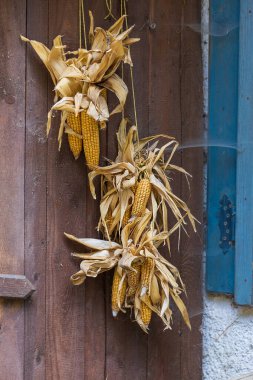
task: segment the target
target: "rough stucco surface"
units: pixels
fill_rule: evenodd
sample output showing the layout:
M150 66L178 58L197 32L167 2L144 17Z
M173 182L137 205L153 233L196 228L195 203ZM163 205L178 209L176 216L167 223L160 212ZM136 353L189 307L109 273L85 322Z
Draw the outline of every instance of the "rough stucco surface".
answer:
M232 306L231 300L224 297L212 296L206 296L204 305L203 336L203 364L204 380L228 380L233 379L247 373L253 372L253 310L250 308Z
M245 375L251 373L253 380L253 309L248 307L237 307L233 305L232 300L222 296L213 296L204 294L204 312L202 329L203 335L203 380L226 380L243 379ZM208 6L209 0L203 0L202 15L202 36L204 80L204 111L207 115L208 84L208 35L206 32L208 29Z

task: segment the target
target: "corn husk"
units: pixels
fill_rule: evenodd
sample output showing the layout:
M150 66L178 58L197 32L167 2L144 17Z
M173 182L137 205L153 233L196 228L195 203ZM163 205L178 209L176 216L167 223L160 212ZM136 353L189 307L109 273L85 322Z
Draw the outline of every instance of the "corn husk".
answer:
M142 323L140 308L141 302L147 303L151 310L161 318L166 328L171 328L172 318L172 311L171 304L174 303L179 309L186 324L190 329L190 322L186 308L180 296L185 289L177 268L170 263L159 253L158 248L161 243L165 240L169 233L165 231L160 233L150 228L150 223L152 216L152 212L147 210L145 214L145 223L142 218L137 218L122 229L121 236L121 243L96 239L80 239L71 235L65 234L70 239L80 243L83 247L91 249L91 253L72 253L74 257L81 259L80 270L71 277L72 282L75 286L83 283L86 277L95 277L100 273L107 271L117 266L121 274L122 279L127 278L128 273L133 270L132 264L138 262L141 266L147 256L154 260L154 268L146 293L142 293L141 284L137 289L134 295L128 296L128 289L127 289L124 303L119 307L123 311L131 307L134 311L135 320L146 333L149 328ZM141 227L142 233L139 232Z
M65 51L66 47L63 45L61 36L57 36L53 41L53 46L50 51L43 43L21 36L22 40L30 43L33 48L48 70L54 84L55 98L55 103L48 114L47 133L49 133L51 126L52 113L57 110L63 112L73 112L77 114L86 110L88 114L100 123L103 128L110 115L121 112L125 103L128 91L127 86L119 76L115 73L121 62L124 62L132 65L130 54L129 46L140 39L128 37L134 26L122 32L123 25L126 15L122 16L112 27L107 30L97 27L94 31L94 19L90 11L90 28L89 35L92 42L89 50L80 48L76 51ZM113 92L118 100L118 105L110 111L106 100L103 94L104 88ZM58 139L60 148L61 145L64 128L60 127ZM69 129L65 129L67 133L70 133Z
M152 228L156 228L159 231L170 231L171 233L186 227L188 221L195 231L195 219L191 213L186 203L174 194L171 185L171 177L174 172L178 172L183 173L186 177L191 176L184 169L172 163L173 156L178 146L178 142L172 137L165 135L157 135L142 139L138 142L137 137L137 131L135 125L126 132L126 120L122 120L117 136L118 140L118 155L114 162L110 161L106 167L96 167L89 174L89 182L92 195L96 199L94 180L97 176L101 176L102 190L102 198L100 204L100 211L101 217L97 228L102 232L107 239L113 239L117 241L120 237L120 233L123 226L122 222L127 208L132 206L135 196L133 189L137 182L143 178L148 178L151 185L151 195L147 208L152 212L151 222ZM167 143L158 148L159 138L168 139ZM168 209L172 214L175 220L171 220L171 226L168 225ZM109 214L110 216L110 225L107 224ZM166 151L169 151L168 157L165 158ZM167 243L170 247L169 240L167 237Z

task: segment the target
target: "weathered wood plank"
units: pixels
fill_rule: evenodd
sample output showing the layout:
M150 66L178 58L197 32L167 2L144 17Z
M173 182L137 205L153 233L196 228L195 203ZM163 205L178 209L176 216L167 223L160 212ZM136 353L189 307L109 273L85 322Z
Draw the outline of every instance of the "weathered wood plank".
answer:
M181 10L182 2L168 1L162 0L156 1L152 0L151 4L149 20L154 29L150 29L150 67L149 86L150 90L149 99L149 131L151 135L154 134L164 133L174 137L180 141L181 135L180 82L181 59L180 55L181 37L180 33L181 27ZM162 321L155 316L153 318L150 329L148 352L148 379L181 379L180 374L180 326L181 318L176 308L173 308L173 322L172 331L167 330L163 331ZM172 237L171 246L171 257L168 253L168 249L163 249L162 252L168 260L180 269L180 255L177 248L178 242L178 235L176 234ZM174 193L180 196L181 186L181 176L174 173L172 185ZM174 164L181 165L181 155L179 152L174 158ZM173 220L169 215L169 221Z
M84 283L85 293L85 310L84 323L85 329L84 350L84 377L91 380L104 379L105 367L106 350L105 329L105 275L101 275L94 279L89 279ZM86 170L83 175L84 181L86 188L86 196L85 200L86 204L86 215L85 236L98 238L100 237L96 229L100 215L99 210L99 203L93 199L90 193L87 179L88 171ZM109 24L104 19L104 9L101 5L101 0L84 0L86 20L86 30L89 26L88 10L92 10L96 27L97 26L104 26ZM100 131L101 153L101 162L106 154L106 146L107 142L106 137L106 131ZM100 197L100 181L96 181L96 191L98 195L98 200Z
M253 98L252 94L253 82L253 74L252 70L253 60L252 47L250 41L253 30L253 0L240 1L240 10L239 73L238 104L238 119L237 142L238 143L236 193L237 198L236 207L236 227L235 286L235 300L238 304L245 305L251 305L253 301L253 275L252 271L253 251L253 241L252 237L253 221L252 215L253 213L253 183L252 176L253 164L252 155L253 133L252 123L253 117Z
M29 297L35 290L34 286L31 283L24 275L20 275L4 274L5 275L0 275L0 297L7 298L14 298L23 299L23 300Z
M146 379L147 348L148 336L142 332L138 325L130 319L129 313L126 314L120 313L116 319L112 318L111 305L111 293L112 277L113 273L107 273L107 282L106 313L107 322L106 327L106 375L109 378L141 380ZM139 36L142 40L131 48L131 53L134 64L133 71L137 105L138 123L140 136L148 135L148 78L149 62L148 39L148 32L147 21L149 13L149 3L144 0L138 2L131 0L127 2L128 21L129 25L136 24L131 36ZM116 132L118 128L119 122L121 116L111 118L108 128L108 140L107 155L114 160L116 156ZM125 116L129 118L133 125L135 121L134 116L129 66L124 65L124 77L129 89L129 98L126 105ZM120 16L120 6L119 5L113 9L116 16Z
M19 33L25 34L26 26L26 2L22 0L4 1L0 1L0 25L1 39L0 54L1 58L0 67L0 148L1 153L0 168L1 195L0 200L1 219L0 234L0 273L24 274L24 166L25 118L25 50L19 39ZM0 307L0 323L1 327L0 346L1 378L22 379L24 366L23 360L24 344L24 313L22 301L13 301L1 300Z
M85 193L85 173L83 156L76 163L69 149L67 142L67 136L65 135L61 152L58 152L57 138L59 122L59 115L54 120L48 142L47 171L47 185L48 189L47 204L47 249L46 274L46 380L64 380L84 378L84 342L85 338L84 329L85 300L83 287L74 287L69 280L70 275L76 271L79 264L70 258L70 253L74 246L63 236L64 231L80 236L84 234L86 220ZM57 34L64 35L64 43L71 49L76 49L78 45L78 1L64 0L49 0L49 45ZM52 84L50 80L48 109L52 106L53 99Z
M47 193L47 154L46 121L48 109L48 78L47 71L29 44L27 48L26 89L26 138L25 161L25 273L37 288L31 300L25 303L25 369L24 376L26 380L45 380L45 355L46 333L45 329L46 307L46 274L45 270L47 241L46 199ZM27 37L48 44L48 1L34 0L27 0Z
M3 40L1 47L1 65L0 76L1 86L0 121L1 127L0 134L1 140L0 144L2 157L0 165L0 173L2 189L0 203L1 210L4 220L0 229L1 250L0 265L2 273L23 273L24 265L24 247L23 236L24 232L23 175L24 127L24 107L25 101L24 97L25 73L25 52L22 48L18 39L19 33L25 33L25 1L10 2L2 1L0 12L1 33ZM23 303L19 301L13 302L2 300L1 305L1 316L0 320L2 333L0 343L1 374L5 377L17 378L23 374L23 350L24 326ZM16 362L12 363L12 356L16 356Z
M191 322L192 328L191 332L181 319L182 327L180 358L181 374L180 380L202 380L202 340L200 331L202 316L202 263L203 241L203 224L197 226L197 231L196 235L188 226L189 236L182 234L181 253L181 274L187 290L187 297L186 302ZM196 25L200 24L201 0L191 0L182 6L181 62L181 99L182 131L182 145L190 145L196 141L203 141L204 125L202 117L203 113L202 91L201 36L185 26L187 25ZM203 219L203 148L191 148L182 150L182 166L193 176L190 191L186 180L182 180L182 197L188 204L196 218L202 223Z

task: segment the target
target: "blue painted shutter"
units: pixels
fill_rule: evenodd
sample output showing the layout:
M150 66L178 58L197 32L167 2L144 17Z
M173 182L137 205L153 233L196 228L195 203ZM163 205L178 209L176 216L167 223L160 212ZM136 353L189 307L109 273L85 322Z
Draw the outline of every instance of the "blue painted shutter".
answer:
M235 268L235 301L239 304L243 305L252 303L252 273L253 251L253 40L253 0L241 0L240 18L239 59L238 122L238 130L237 141L238 145L237 166L237 188L236 223L236 245Z
M236 201L236 148L238 90L238 47L239 35L238 31L239 17L239 0L211 0L210 9L210 30L209 93L209 127L208 138L210 146L208 150L208 189L207 220L208 224L207 249L207 264L206 268L207 290L214 292L229 293L234 293L234 260L235 256L234 239L234 213Z
M207 258L206 274L207 280L207 290L218 293L233 293L237 304L252 304L252 291L253 283L252 278L253 246L253 85L253 46L252 42L253 30L253 0L211 0L210 9L210 29L212 34L210 38L210 67L209 100L209 143L212 147L208 149L208 209Z

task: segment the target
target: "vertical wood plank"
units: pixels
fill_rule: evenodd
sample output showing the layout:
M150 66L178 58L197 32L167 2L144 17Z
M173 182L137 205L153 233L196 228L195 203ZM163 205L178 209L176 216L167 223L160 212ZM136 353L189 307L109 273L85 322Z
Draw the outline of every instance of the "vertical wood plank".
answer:
M151 135L154 134L164 133L173 136L180 142L181 136L180 82L180 57L181 37L180 33L181 15L181 2L160 0L156 1L152 0L150 3L150 13L149 20L151 28L149 32L150 44L150 53L149 86L150 90L149 97L149 131ZM154 316L150 327L148 353L148 379L181 379L180 374L180 316L176 308L174 308L172 331L167 330L163 332L163 326L161 320ZM171 246L171 257L165 248L161 253L169 260L180 269L180 254L177 248L177 233L172 237ZM181 179L180 175L173 175L173 181L172 186L175 193L180 196L181 184ZM181 166L181 154L179 153L174 158L174 163Z
M107 282L106 313L107 322L106 329L106 376L110 379L116 378L120 380L127 379L146 380L147 346L147 336L134 321L131 321L129 313L125 314L119 313L117 319L113 319L111 311L111 293L112 277L113 273L107 273ZM149 12L149 2L144 0L137 2L130 0L127 3L128 22L129 26L135 23L135 27L131 35L140 37L141 41L132 47L131 52L134 65L133 69L136 97L138 124L140 136L148 135L148 105L149 101L148 96L149 87L148 80L149 59L148 44L148 34L147 23ZM113 117L110 122L108 128L108 157L115 159L117 151L116 146L116 132L118 128L120 117ZM125 64L124 69L124 79L128 86L129 90L129 97L127 101L125 112L125 116L129 118L132 124L134 124L134 115L129 67ZM114 9L118 17L120 14L120 5Z
M228 249L222 250L222 239L227 238L221 234L219 223L224 224L224 220L219 218L221 206L220 202L225 194L235 208L236 194L236 149L230 149L236 146L238 87L238 44L239 0L212 0L210 4L210 29L212 34L210 38L209 79L209 118L208 143L213 146L208 147L208 191L207 208L208 212L207 219L208 226L207 235L206 287L208 291L217 292L234 293L234 261L235 249L232 242ZM225 31L230 28L229 33Z
M253 133L252 125L253 115L253 98L252 94L253 84L253 74L252 70L253 64L253 58L252 47L250 41L253 31L253 0L247 0L245 1L240 1L240 35L239 39L240 43L239 54L239 78L238 101L238 127L237 136L238 140L237 171L237 180L236 227L236 248L235 271L235 300L237 304L248 305L252 304L253 281L252 276L253 242L252 232L253 228L253 179L252 174L253 166L252 155Z
M105 309L105 275L101 275L94 279L87 279L85 285L85 328L84 351L84 378L92 380L104 379L105 367ZM86 183L86 221L85 236L90 237L101 238L96 230L96 228L100 216L99 209L99 202L94 200L91 195L88 186L87 177L88 173L87 169L84 174ZM99 0L84 0L86 20L86 30L89 26L88 11L89 10L93 11L95 26L103 27L107 24L104 19L105 12L104 9L104 4ZM106 146L106 130L100 131L101 153L101 162L106 154L105 150ZM98 200L100 197L100 181L96 181L96 190Z
M47 204L47 240L46 289L46 379L53 380L59 379L64 380L84 378L84 322L85 308L84 287L74 287L69 280L70 275L77 270L79 264L70 258L70 253L73 247L63 236L64 231L73 233L79 236L83 235L86 223L85 192L86 185L84 159L75 162L69 149L65 135L62 150L58 152L57 138L59 122L59 114L54 120L51 133L48 142L48 156L47 185L48 189ZM78 45L78 1L49 0L49 44L51 44L54 37L59 34L64 35L64 43L71 49L76 49ZM50 80L49 91L49 98L48 109L53 104L52 84Z
M47 222L46 218L47 168L47 151L46 128L46 121L48 109L47 82L47 72L43 64L36 55L31 47L27 45L26 96L26 141L25 164L25 273L31 280L36 287L36 291L31 299L26 302L25 309L25 380L36 379L41 380L45 379L45 348L46 288L46 275L45 270L46 256ZM27 2L27 36L32 39L40 41L47 45L48 41L48 1L32 0Z
M0 25L1 39L0 54L1 58L0 67L0 148L1 153L0 172L1 191L0 204L1 215L0 238L0 273L24 274L24 159L25 125L25 50L18 36L26 33L26 2L22 0L4 1L0 2ZM23 379L24 364L23 360L24 350L24 313L22 301L14 301L0 300L0 325L1 329L0 342L1 377L7 379Z
M181 274L187 290L187 297L186 302L192 327L191 332L181 319L182 326L181 331L181 353L180 358L181 364L181 375L180 380L202 380L202 340L200 331L202 318L202 263L203 241L203 148L182 149L182 166L193 176L190 191L186 179L182 180L182 197L187 203L196 218L200 221L201 225L197 225L197 233L194 233L189 226L189 236L182 234L181 250ZM202 117L203 113L203 100L201 52L201 35L191 30L187 25L200 25L201 0L192 0L182 4L181 62L181 98L182 138L181 142L183 146L198 141L203 141L204 125Z

